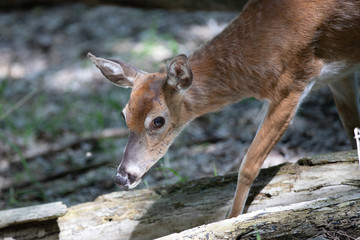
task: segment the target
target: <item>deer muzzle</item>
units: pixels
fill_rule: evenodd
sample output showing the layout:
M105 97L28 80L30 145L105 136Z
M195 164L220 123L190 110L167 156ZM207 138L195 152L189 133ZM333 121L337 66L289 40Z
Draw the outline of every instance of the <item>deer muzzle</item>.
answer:
M115 176L115 181L116 185L122 188L126 189L130 189L134 188L141 182L141 178L137 179L138 178L134 175L126 171L125 169L119 168Z

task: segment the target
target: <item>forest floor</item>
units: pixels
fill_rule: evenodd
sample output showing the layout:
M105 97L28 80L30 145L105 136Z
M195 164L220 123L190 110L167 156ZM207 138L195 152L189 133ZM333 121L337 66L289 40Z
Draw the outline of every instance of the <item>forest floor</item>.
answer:
M0 209L31 205L45 202L62 201L68 206L94 199L101 194L120 190L114 185L113 177L126 144L127 136L112 138L87 138L83 136L99 133L105 130L121 130L126 128L120 113L127 102L130 91L116 87L104 80L97 68L86 58L87 51L102 57L121 59L149 72L157 70L163 60L181 53L189 54L204 42L219 32L237 14L226 12L191 12L156 10L144 10L111 6L90 6L79 4L69 4L49 8L39 7L8 12L0 12ZM208 176L221 175L236 171L254 136L260 121L258 116L262 103L254 99L247 99L218 112L205 115L192 122L177 139L166 155L146 175L139 188L144 188ZM350 145L337 114L331 93L327 88L322 88L309 96L303 104L285 135L264 163L264 167L298 159L302 156L350 149Z

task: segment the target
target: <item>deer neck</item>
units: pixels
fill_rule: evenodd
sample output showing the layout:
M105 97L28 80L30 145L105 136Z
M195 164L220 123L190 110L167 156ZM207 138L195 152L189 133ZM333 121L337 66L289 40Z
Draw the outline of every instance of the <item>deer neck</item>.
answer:
M238 102L247 97L254 96L249 90L249 87L244 83L248 77L242 70L242 64L241 59L237 59L235 64L235 59L233 64L237 66L233 67L221 59L227 59L226 52L223 52L223 56L219 56L219 54L212 51L212 54L209 54L208 47L206 47L193 54L190 58L190 63L193 74L193 83L190 89L187 90L184 96L183 105L184 114L190 119L193 119L206 113L217 111L226 106ZM235 58L240 57L229 52L228 54ZM224 64L221 64L222 60Z

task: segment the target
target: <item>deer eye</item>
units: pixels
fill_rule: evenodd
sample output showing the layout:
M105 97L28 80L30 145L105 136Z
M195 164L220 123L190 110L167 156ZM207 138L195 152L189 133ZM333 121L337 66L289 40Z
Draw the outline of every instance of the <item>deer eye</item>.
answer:
M165 124L165 120L164 117L156 117L153 121L153 127L156 128L160 128Z

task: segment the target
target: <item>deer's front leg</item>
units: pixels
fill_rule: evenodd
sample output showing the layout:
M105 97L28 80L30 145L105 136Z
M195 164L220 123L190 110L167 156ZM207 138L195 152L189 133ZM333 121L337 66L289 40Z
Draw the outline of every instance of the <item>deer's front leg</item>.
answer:
M287 128L296 110L302 92L291 92L288 96L279 101L270 102L267 113L260 128L255 137L250 147L241 164L238 177L237 189L236 190L235 195L231 209L229 213L228 218L236 217L242 213L252 182L254 181L260 170L262 164L274 146L279 140Z

